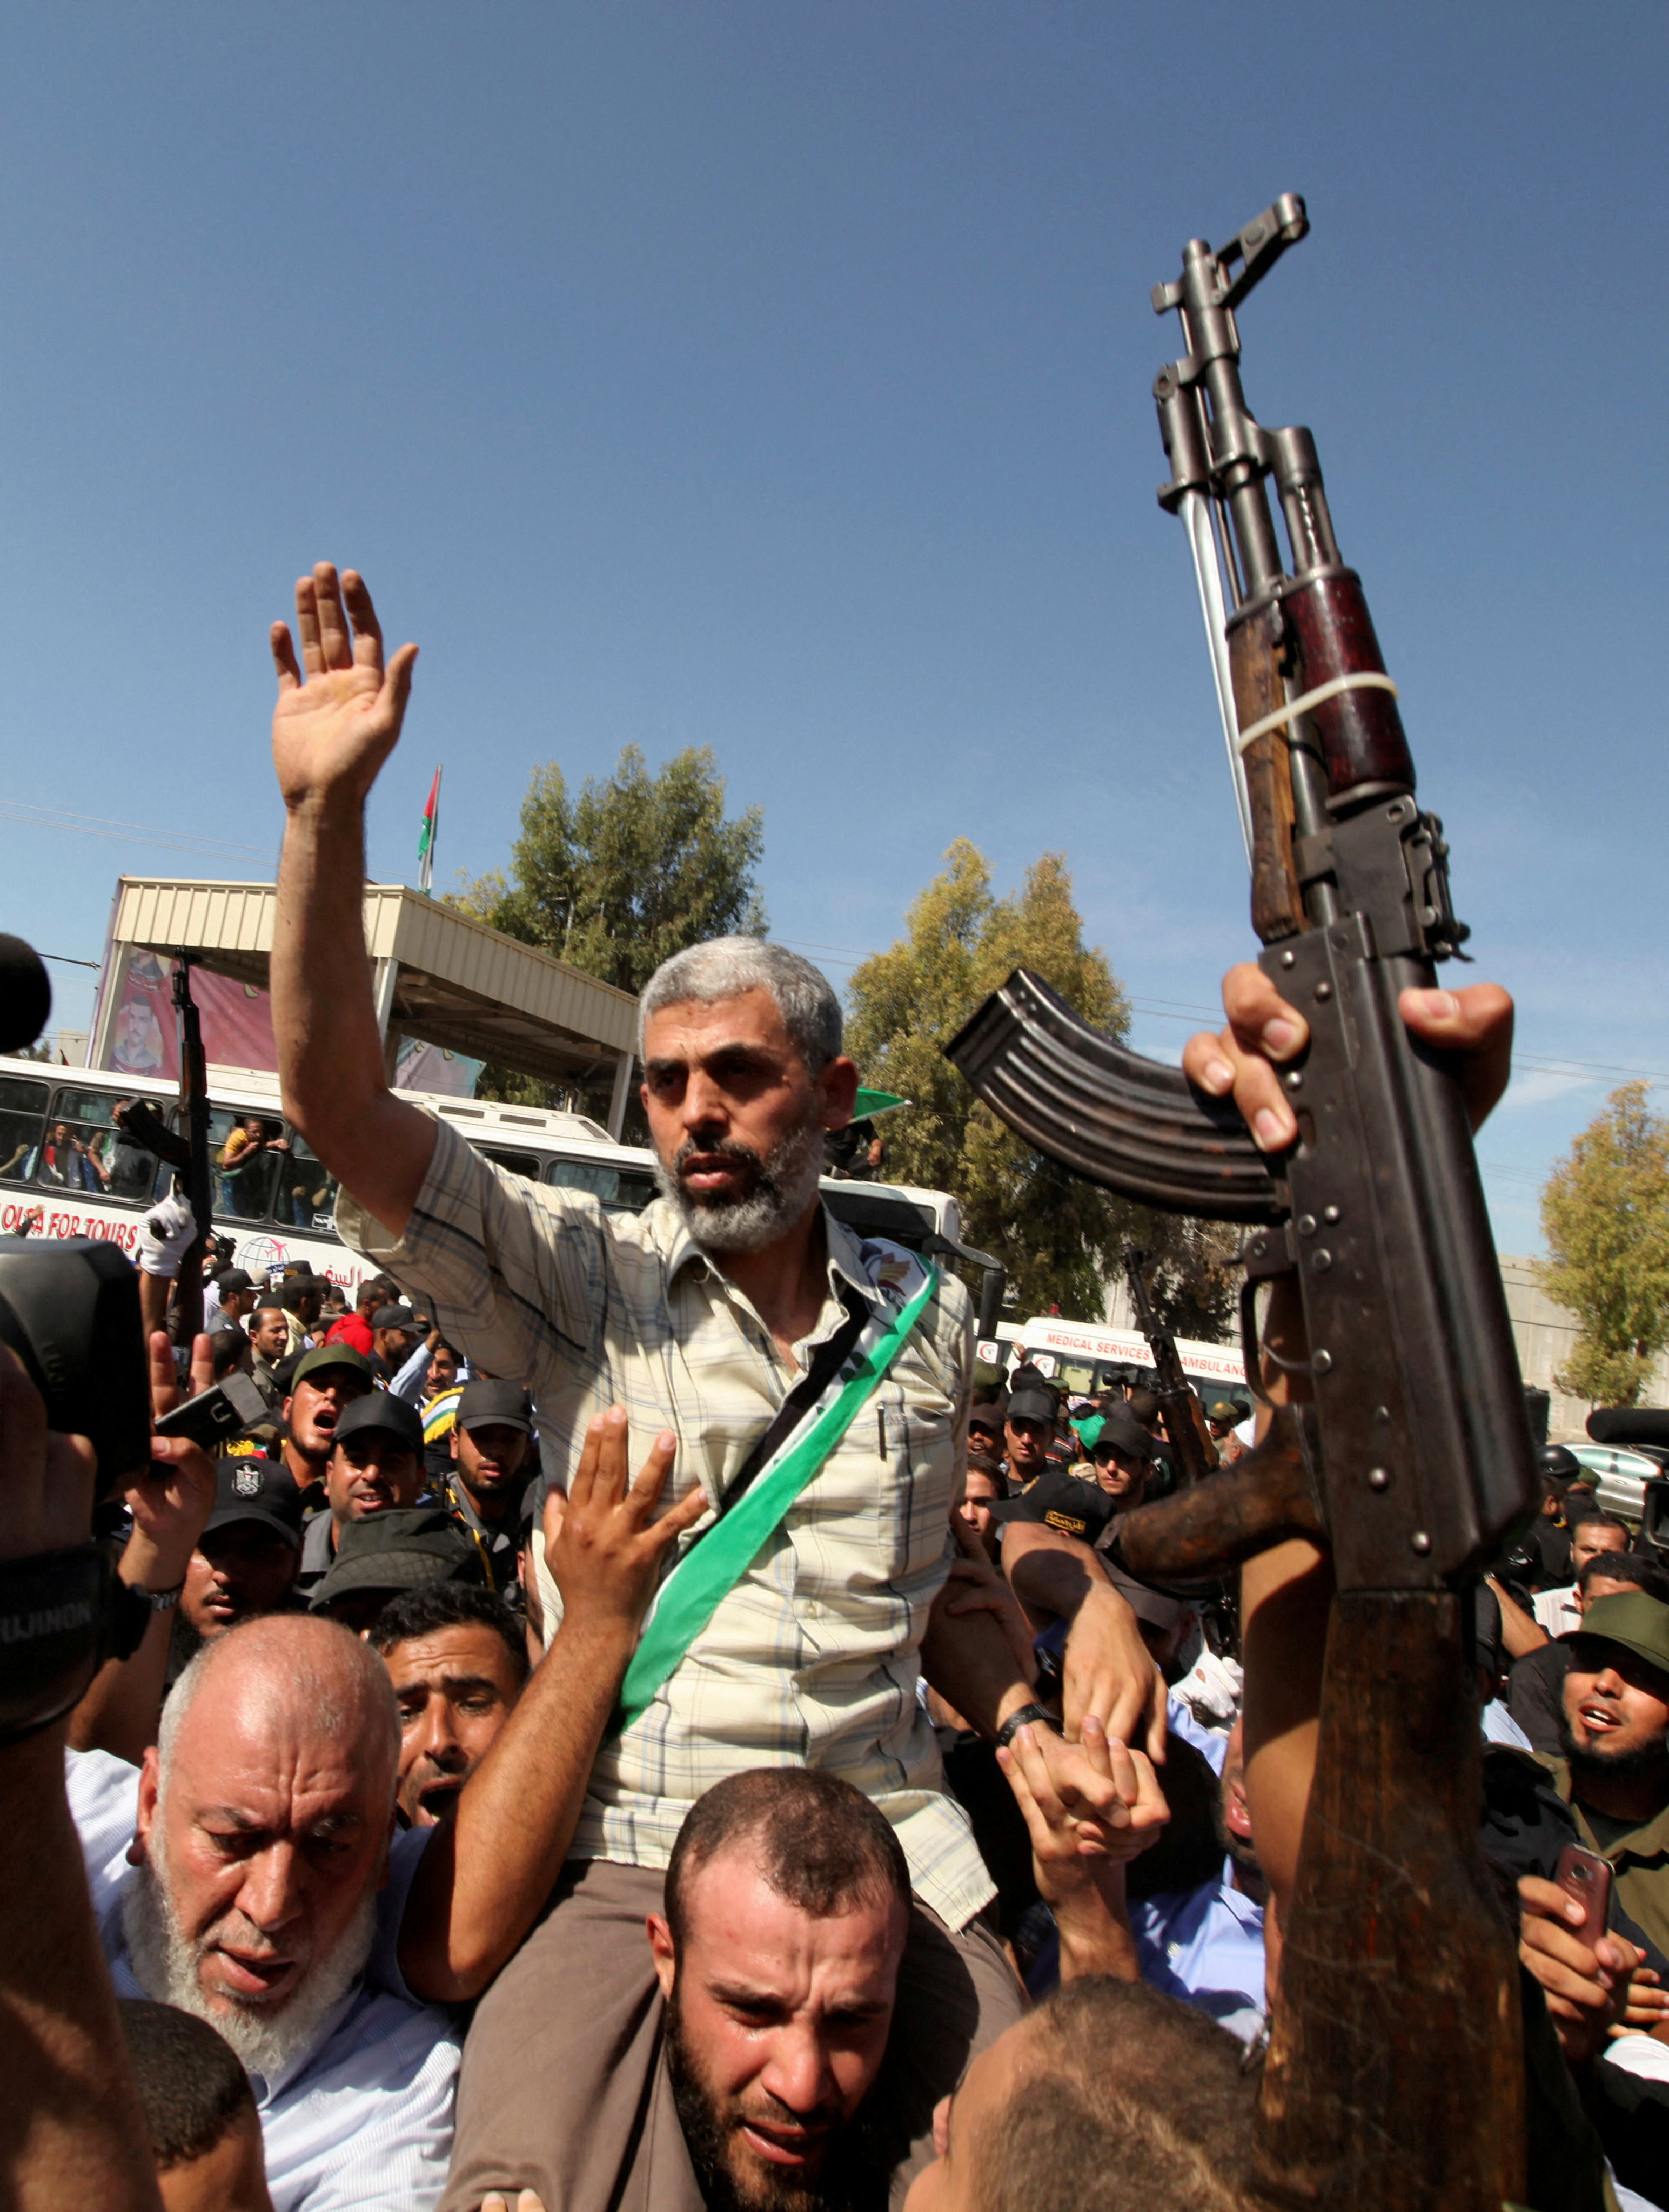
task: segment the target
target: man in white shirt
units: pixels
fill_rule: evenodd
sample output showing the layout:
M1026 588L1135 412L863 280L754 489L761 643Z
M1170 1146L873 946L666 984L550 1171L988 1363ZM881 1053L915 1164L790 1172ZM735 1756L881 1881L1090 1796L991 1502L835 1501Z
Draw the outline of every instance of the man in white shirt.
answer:
M425 2212L439 2200L449 2155L460 2044L448 2013L412 1999L395 1964L395 1941L412 1878L432 1830L393 1835L399 1729L386 1668L376 1654L332 1622L304 1616L269 1616L208 1644L177 1683L142 1770L100 1753L70 1755L68 1791L106 1955L118 1996L164 2000L210 2021L234 2047L252 2076L275 2212L342 2212L374 2203Z
M1536 1620L1555 1641L1579 1626L1583 1609L1575 1583L1587 1563L1607 1551L1623 1552L1629 1547L1629 1531L1623 1522L1609 1515L1593 1514L1576 1523L1571 1535L1571 1585L1538 1591L1532 1602Z

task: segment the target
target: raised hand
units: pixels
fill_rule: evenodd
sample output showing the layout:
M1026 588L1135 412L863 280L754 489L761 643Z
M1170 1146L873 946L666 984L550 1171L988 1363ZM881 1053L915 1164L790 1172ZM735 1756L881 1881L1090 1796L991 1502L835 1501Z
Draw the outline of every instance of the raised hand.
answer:
M1081 1742L1069 1742L1047 1728L1029 1726L1015 1732L1014 1743L1028 1736L1027 1754L1036 1756L1036 1773L1045 1779L1058 1808L1057 1820L1075 1828L1078 1850L1125 1862L1154 1844L1171 1815L1151 1761L1117 1737L1109 1735L1097 1716L1086 1715ZM999 1756L1013 1787L1014 1767Z
M1183 1053L1183 1070L1197 1086L1215 1097L1232 1095L1256 1143L1265 1151L1282 1151L1296 1138L1297 1122L1276 1070L1301 1054L1310 1039L1307 1021L1256 964L1243 963L1230 969L1222 984L1227 1026L1219 1033L1203 1032L1191 1038ZM1472 1128L1476 1132L1501 1096L1510 1075L1514 1005L1500 985L1479 983L1459 989L1404 990L1399 1007L1408 1028L1424 1042L1459 1054L1463 1088Z
M156 1592L174 1589L183 1581L192 1555L214 1505L217 1483L213 1459L204 1449L184 1437L152 1435L152 1463L137 1475L125 1493L134 1522L121 1562L120 1575L131 1586ZM149 1339L153 1419L174 1409L180 1399L172 1350L166 1334L157 1330ZM190 1395L197 1395L212 1384L212 1355L209 1336L198 1334L192 1343Z
M272 624L271 643L279 687L272 732L275 766L286 807L292 811L329 798L362 803L399 735L418 647L404 645L384 668L383 640L369 593L358 573L321 562L295 586L297 624L302 647L300 665L288 624Z
M957 1516L949 1522L959 1556L952 1561L948 1571L943 1609L947 1617L954 1618L981 1611L994 1613L1002 1628L1021 1675L1028 1685L1035 1684L1039 1669L1032 1635L1016 1597L987 1557L976 1533Z
M707 1510L707 1498L698 1486L657 1519L652 1518L676 1455L676 1437L668 1431L658 1436L635 1482L630 1480L627 1460L628 1420L624 1408L617 1405L591 1420L576 1472L564 1500L546 1500L546 1562L563 1600L563 1630L593 1627L635 1637L655 1586L663 1554Z

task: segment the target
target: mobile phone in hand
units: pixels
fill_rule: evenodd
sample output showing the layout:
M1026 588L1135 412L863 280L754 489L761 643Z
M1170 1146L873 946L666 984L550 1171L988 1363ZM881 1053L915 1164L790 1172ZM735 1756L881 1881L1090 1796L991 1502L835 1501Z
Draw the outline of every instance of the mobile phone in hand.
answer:
M222 1382L187 1400L155 1423L155 1432L165 1437L183 1437L210 1451L235 1437L268 1417L269 1409L259 1389L248 1376L235 1370Z
M1559 1887L1584 1907L1586 1917L1581 1929L1571 1929L1591 1950L1607 1930L1612 1886L1612 1868L1603 1857L1578 1845L1568 1845L1561 1853L1555 1880Z

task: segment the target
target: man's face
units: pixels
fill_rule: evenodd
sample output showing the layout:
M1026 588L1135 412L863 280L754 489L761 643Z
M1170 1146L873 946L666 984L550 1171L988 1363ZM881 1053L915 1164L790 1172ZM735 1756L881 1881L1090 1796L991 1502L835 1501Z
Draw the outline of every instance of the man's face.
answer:
M1624 1529L1591 1520L1579 1523L1572 1536L1572 1571L1578 1576L1588 1560L1607 1551L1622 1551L1627 1548L1628 1540Z
M1218 1818L1221 1838L1227 1853L1240 1865L1255 1869L1258 1866L1245 1784L1244 1722L1238 1716L1229 1735L1221 1779Z
M1571 1644L1571 1657L1562 1691L1563 1737L1574 1763L1595 1771L1639 1772L1664 1759L1669 1742L1669 1677L1619 1646L1598 1637L1578 1636Z
M293 1588L299 1565L299 1552L277 1531L259 1522L244 1520L204 1533L189 1563L180 1604L180 1613L199 1637L210 1641L244 1620L275 1611Z
M264 1136L264 1124L260 1118L253 1116L244 1118L241 1127L245 1133L253 1139L259 1141Z
M326 1477L326 1494L332 1514L338 1524L363 1519L385 1510L412 1506L422 1482L417 1455L390 1432L371 1429L358 1431L332 1449Z
M393 1770L382 1757L368 1756L356 1728L330 1729L320 1722L312 1694L289 1694L269 1675L249 1694L228 1664L226 1680L204 1683L180 1725L166 1791L158 1798L158 1752L148 1751L140 1784L137 1830L162 1911L170 1989L156 1990L220 2026L247 2060L250 2030L274 2029L292 2009L313 2010L309 1992L350 1984L368 1949L375 1894L382 1881L392 1827Z
M818 2204L820 2184L853 2143L849 2131L879 2070L887 2039L908 1920L899 1901L865 1902L839 1916L815 1919L771 1890L745 1847L710 1860L687 1884L684 1949L674 1960L666 1921L652 1916L649 1929L667 2012L668 2056L681 2119L710 2203L728 2201L748 2212L783 2212Z
M1130 1510L1141 1503L1148 1475L1148 1462L1108 1446L1104 1449L1098 1446L1092 1456L1097 1483L1106 1494L1119 1501L1122 1506Z
M388 1367L398 1370L409 1358L417 1340L412 1332L403 1328L389 1328L372 1332L374 1348Z
M1010 1469L1018 1478L1027 1481L1044 1469L1051 1432L1050 1424L1023 1417L1008 1419L1005 1425L1005 1438Z
M1033 2031L1030 2020L1021 2020L972 2061L955 2094L942 2100L934 2113L935 2162L918 2173L905 2200L904 2212L974 2212L988 2200L979 2185L981 2146L990 2128L1000 2126L1014 2097L1036 2069L1030 2046Z
M994 1525L990 1508L998 1499L998 1486L992 1477L983 1470L970 1469L965 1478L963 1498L958 1509L960 1516L989 1547Z
M523 1680L501 1635L486 1625L464 1622L399 1643L384 1654L399 1709L402 1732L398 1803L412 1826L434 1826L452 1810L463 1784L496 1739L520 1696Z
M824 1133L850 1120L857 1075L851 1060L838 1056L813 1077L769 991L757 988L712 1005L691 1000L661 1009L645 1025L643 1097L659 1164L658 1181L704 1246L716 1250L756 1251L779 1242L815 1203Z
M472 1498L493 1511L504 1503L517 1486L528 1455L529 1434L509 1423L478 1424L466 1430L454 1427L451 1438L452 1450L463 1485Z
M288 1343L288 1331L283 1313L277 1308L264 1308L258 1310L250 1332L251 1343L256 1353L270 1361L275 1361L283 1356ZM307 1389L312 1386L305 1382L299 1389Z
M320 1368L297 1382L290 1397L284 1401L283 1413L292 1443L303 1457L323 1462L330 1455L334 1430L340 1413L348 1403L366 1395L371 1386L368 1378L354 1368Z
M1599 1598L1615 1595L1633 1594L1636 1587L1633 1583L1617 1580L1607 1575L1595 1575L1591 1578L1586 1591L1579 1586L1575 1598L1580 1613L1585 1613L1591 1604Z
M457 1357L450 1346L441 1346L432 1353L429 1374L429 1382L431 1389L437 1392L453 1388L457 1382L459 1371Z

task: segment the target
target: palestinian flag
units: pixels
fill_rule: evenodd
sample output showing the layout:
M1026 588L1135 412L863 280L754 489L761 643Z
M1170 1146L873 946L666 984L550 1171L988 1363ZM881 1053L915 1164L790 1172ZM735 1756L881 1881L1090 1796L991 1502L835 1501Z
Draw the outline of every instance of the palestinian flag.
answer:
M434 847L438 817L438 798L441 783L442 769L437 767L422 820L418 851L420 890L426 894L431 890Z

